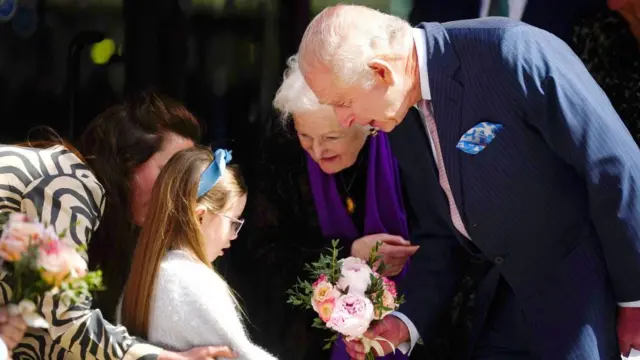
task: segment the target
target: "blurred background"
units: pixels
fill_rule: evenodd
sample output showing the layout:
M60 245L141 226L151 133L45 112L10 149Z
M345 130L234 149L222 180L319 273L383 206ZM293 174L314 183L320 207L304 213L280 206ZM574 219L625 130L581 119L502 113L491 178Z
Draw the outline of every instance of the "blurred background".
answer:
M230 253L218 266L238 294L250 320L248 327L256 342L287 359L294 359L308 332L296 330L310 325L286 304L285 290L293 284L302 264L326 245L319 237L313 209L305 199L308 190L301 174L305 171L303 151L289 130L282 127L273 114L271 100L280 82L286 59L296 52L305 27L315 14L338 1L322 0L0 0L0 143L12 143L39 136L32 129L41 126L51 127L62 137L74 140L97 114L129 93L151 89L162 92L184 102L206 125L205 143L230 147L244 170L251 193L246 215L247 225ZM633 135L639 140L640 72L637 33L640 16L638 0L617 1L615 7L603 0L509 0L512 10L503 15L516 18L554 33L571 45L606 92ZM424 21L450 21L494 14L486 0L371 0L350 2L366 5L407 19L414 24Z

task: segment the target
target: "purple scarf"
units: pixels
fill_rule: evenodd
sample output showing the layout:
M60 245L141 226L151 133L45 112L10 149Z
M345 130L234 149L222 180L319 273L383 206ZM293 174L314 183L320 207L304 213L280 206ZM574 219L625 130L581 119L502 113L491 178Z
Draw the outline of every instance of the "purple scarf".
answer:
M406 215L404 207L397 163L391 152L390 145L386 134L381 133L369 138L369 147L363 234L355 226L337 189L335 175L329 175L323 172L315 161L307 155L307 165L311 188L321 230L324 237L329 240L334 239L341 239L341 247L350 248L351 242L363 236L380 233L387 233L408 239L408 229ZM343 341L336 341L332 351L331 360L349 360ZM408 357L396 350L396 354L391 354L377 359L407 359ZM406 265L402 273L392 279L396 281L403 277L406 269Z

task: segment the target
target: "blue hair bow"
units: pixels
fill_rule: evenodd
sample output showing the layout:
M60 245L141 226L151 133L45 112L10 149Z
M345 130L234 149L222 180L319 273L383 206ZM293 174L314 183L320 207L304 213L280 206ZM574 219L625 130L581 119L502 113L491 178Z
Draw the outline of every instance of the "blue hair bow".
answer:
M197 194L197 199L204 195L213 188L220 178L222 173L226 169L226 164L230 162L232 158L231 151L224 149L217 149L214 154L214 160L203 172L200 177Z

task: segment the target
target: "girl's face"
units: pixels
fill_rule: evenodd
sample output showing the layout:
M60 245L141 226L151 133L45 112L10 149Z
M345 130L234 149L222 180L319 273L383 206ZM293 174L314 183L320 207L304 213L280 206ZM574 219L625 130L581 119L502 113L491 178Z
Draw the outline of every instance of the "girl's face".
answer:
M206 211L203 207L199 207L196 211L200 224L201 231L205 240L207 260L212 263L217 257L224 255L223 251L231 246L231 241L236 239L244 221L241 216L246 204L247 197L244 195L236 200L232 207L224 213L214 213L210 211Z

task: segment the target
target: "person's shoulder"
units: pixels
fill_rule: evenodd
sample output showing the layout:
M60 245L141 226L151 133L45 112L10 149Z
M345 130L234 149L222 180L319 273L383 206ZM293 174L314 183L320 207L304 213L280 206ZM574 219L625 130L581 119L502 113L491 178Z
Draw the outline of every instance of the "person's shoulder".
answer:
M524 26L529 27L527 24L517 20L503 17L485 17L483 18L479 18L459 20L442 23L440 25L448 31L463 30L478 32L484 32L503 33L508 31L511 29Z
M486 17L482 18L459 20L439 24L453 41L472 38L476 41L492 42L497 44L514 43L523 38L530 39L541 38L553 35L543 30L530 25L518 20L502 17ZM420 25L424 27L431 25L426 23Z
M53 145L49 147L42 148L17 145L0 145L0 163L9 164L21 162L25 164L33 165L35 169L43 174L57 175L60 174L70 174L79 171L89 171L89 167L72 151L67 148L63 145ZM92 173L82 177L94 177Z
M14 145L8 145L2 144L0 147L0 162L4 165L10 163L19 162L35 164L39 163L39 153L41 149L38 149L29 147L25 147Z

